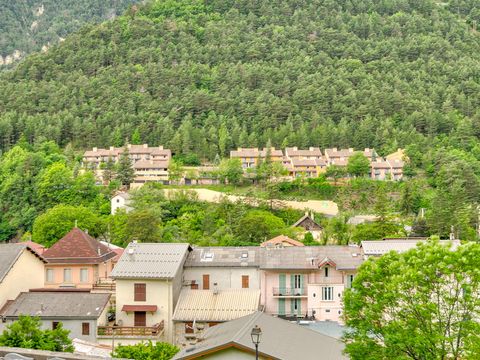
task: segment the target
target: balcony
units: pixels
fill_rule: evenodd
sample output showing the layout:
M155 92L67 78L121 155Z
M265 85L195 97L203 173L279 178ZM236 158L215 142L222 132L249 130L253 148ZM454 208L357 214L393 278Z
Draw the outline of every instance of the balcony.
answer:
M307 297L307 288L297 288L281 287L283 288L274 287L272 291L274 297L294 297L296 298Z
M164 326L164 320L158 324L151 327L137 326L97 326L97 333L98 337L110 338L115 337L138 337L147 338L158 337L163 334Z

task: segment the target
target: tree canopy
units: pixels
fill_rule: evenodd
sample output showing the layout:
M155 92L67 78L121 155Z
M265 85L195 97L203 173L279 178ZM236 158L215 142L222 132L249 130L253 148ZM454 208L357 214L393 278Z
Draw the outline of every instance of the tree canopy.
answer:
M362 264L353 282L352 289L347 291L344 298L344 315L347 326L351 329L346 336L346 351L352 360L379 359L473 359L478 358L480 338L480 324L478 320L480 313L480 245L473 243L461 246L456 250L432 241L402 254L391 252L378 258L371 258Z

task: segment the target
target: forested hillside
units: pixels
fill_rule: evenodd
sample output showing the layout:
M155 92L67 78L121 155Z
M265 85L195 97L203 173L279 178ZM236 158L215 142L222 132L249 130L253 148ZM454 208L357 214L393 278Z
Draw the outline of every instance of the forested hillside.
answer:
M119 145L138 128L144 142L169 146L175 151L192 152L211 159L218 153L225 155L230 147L265 144L269 137L274 145L373 146L381 152L412 143L427 145L435 135L477 136L480 128L479 105L480 37L461 16L430 0L408 1L395 0L382 2L361 0L217 1L182 0L178 1L158 1L113 21L97 26L87 26L47 53L30 57L12 73L4 75L0 83L1 147L6 149L24 132L29 141L49 138L63 145L71 141L76 147Z
M5 151L17 145L0 159L0 231L5 239L31 229L36 217L55 205L80 203L73 195L78 187L92 196L81 203L104 215L109 189L95 190L93 177L80 177L75 152L95 146L122 146L127 139L169 147L178 154L195 154L206 160L227 156L230 149L239 146L263 146L270 140L274 146L374 147L380 155L405 146L409 157L408 176L401 185L401 199L388 211L378 210L383 214L395 212L395 216L408 216L423 227L421 234L448 235L453 225L457 237L477 240L478 210L480 194L480 36L476 28L477 0L438 2L427 0L270 0L164 0L130 8L123 16L99 25L88 25L45 53L28 57L14 69L0 76L0 149ZM386 196L356 191L355 183L345 190L352 203L376 197L388 202ZM426 219L414 219L420 208L426 208ZM67 194L52 198L51 194L68 187ZM68 185L54 184L57 178L68 179ZM68 168L65 175L57 167L58 161ZM50 160L52 144L47 139L58 143ZM332 232L336 234L345 224L340 222ZM29 149L27 154L18 155L19 149ZM373 233L366 231L363 238L370 238ZM358 210L354 204L346 209Z
M31 52L40 50L62 39L88 22L93 22L97 23L114 17L123 13L127 6L138 1L134 0L63 0L59 1L51 0L0 0L0 68L16 61L16 55L20 58Z

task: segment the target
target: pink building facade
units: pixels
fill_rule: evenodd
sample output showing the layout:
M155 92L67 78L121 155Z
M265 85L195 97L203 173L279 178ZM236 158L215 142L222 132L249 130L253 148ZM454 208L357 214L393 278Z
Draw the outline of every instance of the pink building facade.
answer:
M343 294L346 288L350 287L356 272L357 267L362 263L362 257L358 246L318 246L316 247L292 247L268 249L264 249L262 253L262 260L260 268L261 274L261 300L265 312L276 316L290 318L307 318L319 321L342 321L342 308Z

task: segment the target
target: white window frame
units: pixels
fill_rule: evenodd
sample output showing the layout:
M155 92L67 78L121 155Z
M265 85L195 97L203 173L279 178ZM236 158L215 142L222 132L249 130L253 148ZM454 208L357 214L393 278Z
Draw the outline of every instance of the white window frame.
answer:
M70 268L64 268L63 271L63 282L66 283L71 283L72 281L72 269ZM67 273L68 275L68 280L67 277Z
M322 287L322 301L333 301L334 299L334 298L333 292L334 288L330 286L326 286L328 287Z
M54 281L54 269L51 268L47 268L46 271L45 275L45 279L47 283L53 283ZM52 276L49 276L50 275Z
M80 282L83 283L87 283L89 279L89 273L88 268L81 268L80 271ZM83 273L87 275L84 277Z
M301 275L297 274L295 275L294 276L294 284L293 288L296 289L301 289Z

